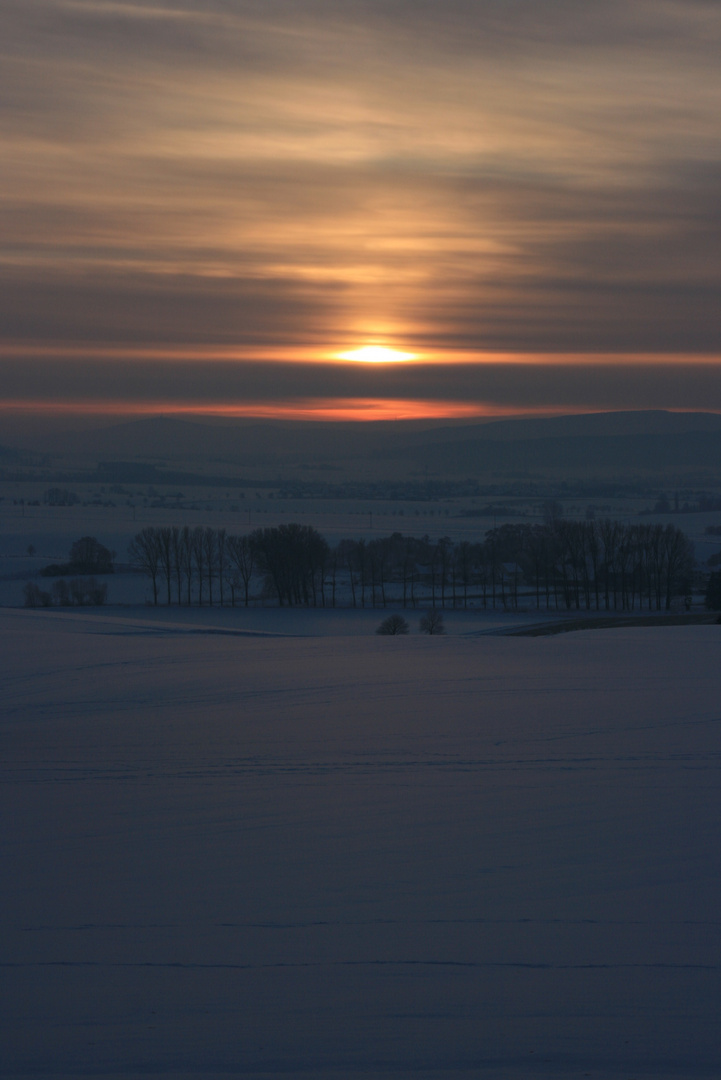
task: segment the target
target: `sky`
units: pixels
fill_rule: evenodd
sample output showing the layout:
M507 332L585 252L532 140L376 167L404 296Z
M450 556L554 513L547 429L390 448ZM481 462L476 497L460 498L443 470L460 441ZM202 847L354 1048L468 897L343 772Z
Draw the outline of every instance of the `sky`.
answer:
M0 412L75 412L87 415L173 413L331 418L462 417L647 408L721 409L721 3L703 0L254 0L1 0L0 25Z

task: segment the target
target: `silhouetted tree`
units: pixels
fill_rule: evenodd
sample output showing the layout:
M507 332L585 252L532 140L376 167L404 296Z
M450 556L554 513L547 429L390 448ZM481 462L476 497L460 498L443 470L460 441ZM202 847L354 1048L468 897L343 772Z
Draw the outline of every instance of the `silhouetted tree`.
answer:
M171 583L173 571L172 546L172 529L169 527L162 527L155 530L156 534L160 565L161 570L166 582L167 596L167 604L171 605Z
M705 597L705 607L710 610L721 611L721 571L716 571L711 573L707 585Z
M70 564L74 570L86 573L101 573L105 574L112 573L114 569L114 554L94 537L86 536L73 543L70 550L69 557Z
M218 571L218 540L216 532L210 527L206 527L202 532L202 537L203 555L207 574L209 597L209 604L213 607L213 583Z
M219 528L216 533L216 558L221 608L224 604L224 587L225 577L228 565L227 533L224 528Z
M421 632L429 635L441 635L445 633L444 621L442 612L435 609L431 609L420 618L420 628Z
M152 584L154 605L158 604L158 593L157 582L161 561L160 547L157 530L151 527L147 527L134 537L129 546L128 551L130 562L137 568L150 577Z
M185 572L184 551L184 547L185 539L184 534L186 530L181 529L177 526L173 526L171 534L171 558L176 585L177 604L181 605L183 577Z
M506 524L488 531L482 543L407 537L397 532L386 538L341 540L333 550L314 528L293 523L255 531L247 536L235 537L211 528L146 528L134 538L129 549L131 561L152 579L154 603L158 604L158 577L165 579L167 602L172 603L173 583L179 604L185 584L187 603L192 604L194 583L197 578L197 602L202 605L207 582L209 602L213 604L215 580L219 581L220 601L224 605L227 579L231 581L232 603L236 603L236 590L242 587L246 607L249 603L253 575L262 574L267 592L275 595L280 605L335 605L338 588L348 584L353 607L365 606L369 588L372 606L402 603L405 608L425 597L433 608L468 606L475 596L495 606L498 597L504 609L517 608L522 583L535 589L536 607L575 609L633 610L636 603L651 610L670 609L674 597L690 589L694 550L687 537L674 526L557 518L547 525ZM60 577L72 570L72 564L44 567L41 574Z
M389 616L381 622L376 631L377 634L386 636L405 635L409 633L409 626L404 617L398 614L394 614Z
M256 566L256 554L254 545L248 535L236 536L231 535L227 539L227 545L228 557L242 584L244 592L244 602L246 607L248 606L250 585Z
M33 608L40 607L48 607L51 603L51 594L45 590L41 590L34 582L27 582L24 587L23 593L25 607Z
M336 547L336 556L338 564L344 566L348 573L349 582L351 590L352 607L357 608L356 587L356 541L349 539L340 540Z
M68 582L64 579L60 579L53 584L52 595L53 602L60 606L69 606L71 603L71 596Z
M183 527L179 543L179 555L182 565L186 584L187 596L187 604L191 607L192 599L192 587L194 563L193 533L187 525Z
M685 595L690 592L693 569L693 545L686 535L679 529L669 524L664 531L664 543L666 566L665 608L669 611L674 595Z
M292 523L270 528L255 530L251 535L251 542L255 547L259 564L265 576L268 587L276 593L280 605L317 604L317 593L321 586L320 574L328 556L328 545L322 536L310 526Z
M190 535L190 541L194 568L197 572L198 580L198 600L199 606L202 606L203 600L203 582L205 563L205 537L203 528L199 526L194 529Z

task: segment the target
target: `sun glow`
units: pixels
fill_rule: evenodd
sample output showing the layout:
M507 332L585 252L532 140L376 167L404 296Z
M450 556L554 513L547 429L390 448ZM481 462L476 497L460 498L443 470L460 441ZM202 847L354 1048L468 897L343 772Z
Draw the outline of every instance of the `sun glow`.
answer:
M339 354L339 358L350 361L369 363L395 363L415 359L415 354L404 352L383 346L369 345L351 351Z

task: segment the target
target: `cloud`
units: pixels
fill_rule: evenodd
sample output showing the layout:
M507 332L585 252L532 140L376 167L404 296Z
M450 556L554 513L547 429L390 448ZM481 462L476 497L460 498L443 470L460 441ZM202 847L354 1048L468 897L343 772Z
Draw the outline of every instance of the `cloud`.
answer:
M451 414L459 407L482 414L655 408L721 411L721 385L716 364L689 359L663 363L633 360L547 358L543 360L489 361L479 364L302 364L277 361L236 362L193 359L154 361L134 359L130 349L126 357L73 359L21 358L5 357L0 362L0 409L80 411L86 404L104 411L132 412L141 409L158 412L189 411L257 414L263 406L283 404L288 412L327 408L351 412L372 403L377 412L390 416L401 409L405 415L433 415L433 405L446 403Z
M442 5L430 0L156 0L5 0L0 18L0 236L0 342L181 343L350 348L372 338L429 350L721 352L718 308L721 291L718 115L721 109L721 8L698 0L592 4L583 0L450 0Z

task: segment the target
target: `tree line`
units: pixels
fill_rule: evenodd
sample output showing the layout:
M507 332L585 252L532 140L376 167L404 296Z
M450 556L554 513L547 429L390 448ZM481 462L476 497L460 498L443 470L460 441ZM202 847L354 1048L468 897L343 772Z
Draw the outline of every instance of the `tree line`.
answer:
M465 608L471 603L492 609L517 610L520 595L540 609L573 610L669 610L675 598L690 593L694 550L686 535L674 525L631 524L610 520L580 522L560 519L541 525L505 524L486 533L481 542L409 537L397 532L385 538L341 540L332 547L318 531L308 525L286 524L237 535L208 527L146 527L134 537L129 548L130 563L150 579L154 604L246 605L258 599L272 598L281 606L316 606Z
M50 590L43 590L35 582L26 582L23 593L25 607L75 606L102 605L107 601L108 590L107 583L97 581L94 577L86 578L76 577L68 581L64 578L55 581Z

